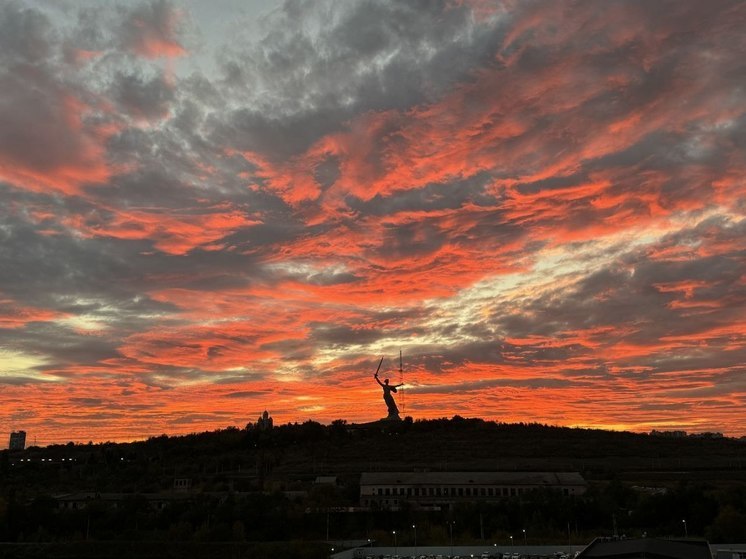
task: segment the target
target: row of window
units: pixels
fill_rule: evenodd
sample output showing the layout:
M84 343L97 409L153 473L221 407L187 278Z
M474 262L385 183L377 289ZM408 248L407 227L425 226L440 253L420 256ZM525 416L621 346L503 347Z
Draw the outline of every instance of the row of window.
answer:
M438 497L468 497L475 496L487 497L514 496L529 490L528 488L518 487L392 487L379 487L374 490L374 494L380 496L388 496L397 495L411 497L423 497L427 496Z

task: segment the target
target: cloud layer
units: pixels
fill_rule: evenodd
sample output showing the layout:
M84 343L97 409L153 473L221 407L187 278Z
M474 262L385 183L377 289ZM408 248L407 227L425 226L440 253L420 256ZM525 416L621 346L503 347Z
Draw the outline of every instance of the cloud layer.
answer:
M185 4L157 1L139 4L7 3L0 7L0 375L4 425L28 431L40 444L73 440L128 439L246 424L266 408L280 421L371 421L386 414L372 375L381 354L387 374L408 386L398 395L404 412L417 418L468 415L493 419L640 430L673 428L744 435L746 306L746 109L746 6L739 2L499 2L287 2L264 14L249 9L206 19ZM403 376L397 371L400 348L405 359Z

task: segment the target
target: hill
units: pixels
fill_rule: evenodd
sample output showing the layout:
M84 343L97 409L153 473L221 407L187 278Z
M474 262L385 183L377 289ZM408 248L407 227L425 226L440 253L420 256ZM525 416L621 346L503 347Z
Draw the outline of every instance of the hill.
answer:
M267 428L257 425L175 437L161 436L131 443L65 444L0 454L0 541L26 541L32 529L34 541L64 541L74 539L177 541L255 541L326 540L331 528L337 538L384 538L393 530L416 524L422 541L444 542L448 520L459 517L458 541L499 540L526 529L536 543L574 541L582 543L617 526L627 534L680 535L684 517L690 534L715 538L721 541L746 538L746 442L719 437L674 437L528 424L507 424L457 417L450 419L350 424L340 419L327 426L311 421ZM467 502L437 510L366 511L358 509L360 473L374 471L578 471L589 483L588 493L578 498L539 491L495 502ZM335 480L331 485L314 483L319 475Z

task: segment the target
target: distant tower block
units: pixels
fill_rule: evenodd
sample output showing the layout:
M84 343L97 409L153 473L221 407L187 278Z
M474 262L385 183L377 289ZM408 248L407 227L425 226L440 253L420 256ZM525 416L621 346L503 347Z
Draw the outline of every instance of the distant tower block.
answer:
M24 450L26 442L26 432L22 430L18 431L11 432L9 442L9 450Z
M259 417L256 425L257 429L262 430L271 430L273 427L273 420L266 409L260 417Z

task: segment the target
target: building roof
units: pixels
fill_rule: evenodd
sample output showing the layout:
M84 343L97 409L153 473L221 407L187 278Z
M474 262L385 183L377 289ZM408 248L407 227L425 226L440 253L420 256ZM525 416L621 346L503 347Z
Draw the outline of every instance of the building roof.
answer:
M488 485L545 486L549 487L561 485L574 485L587 486L586 482L578 472L366 472L361 475L360 485L419 485L426 484L449 485L462 485L467 484Z
M314 484L325 484L336 485L337 483L337 476L317 476L314 481Z
M683 540L669 540L653 538L633 539L619 539L597 538L579 554L577 559L633 559L637 558L654 559L712 559L711 551L708 543L704 540L689 539Z

